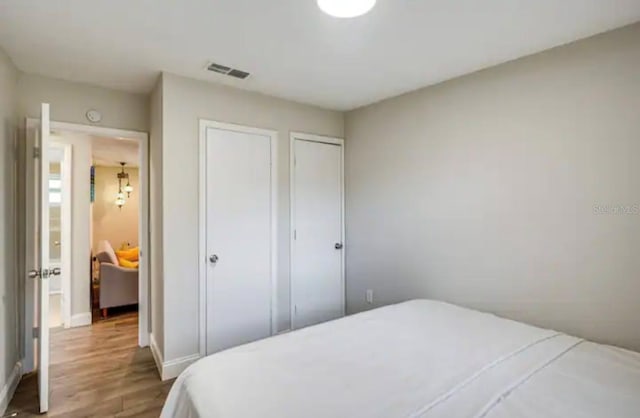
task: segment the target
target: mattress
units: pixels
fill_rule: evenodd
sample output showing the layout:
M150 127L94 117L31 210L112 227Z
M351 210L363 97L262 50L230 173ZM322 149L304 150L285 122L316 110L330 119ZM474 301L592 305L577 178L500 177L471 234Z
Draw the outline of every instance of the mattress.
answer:
M373 310L227 350L199 360L183 372L174 383L162 412L162 418L219 418L412 417L489 417L494 418L533 417L640 417L640 354L614 347L592 343L578 338L440 302L427 300L416 300Z

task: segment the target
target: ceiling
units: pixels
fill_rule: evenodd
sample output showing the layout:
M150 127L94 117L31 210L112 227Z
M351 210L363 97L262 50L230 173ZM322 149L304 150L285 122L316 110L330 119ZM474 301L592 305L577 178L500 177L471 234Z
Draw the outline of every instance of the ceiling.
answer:
M347 110L631 23L640 20L640 0L380 0L371 13L355 19L337 19L321 13L314 0L62 0L1 0L0 5L0 45L22 71L129 91L148 93L160 71L217 82L332 109ZM208 72L203 69L209 60L252 73L251 77L243 81Z
M92 153L93 165L100 166L119 167L121 162L125 162L127 167L138 167L139 163L138 143L132 140L111 138L95 137L91 137L92 145Z

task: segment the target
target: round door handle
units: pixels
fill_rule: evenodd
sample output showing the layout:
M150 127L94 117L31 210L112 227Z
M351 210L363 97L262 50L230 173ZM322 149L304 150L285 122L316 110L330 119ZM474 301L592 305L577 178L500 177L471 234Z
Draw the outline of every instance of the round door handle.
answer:
M343 248L343 244L341 243L335 243L334 248L338 250Z
M58 267L51 269L49 273L51 274L49 275L57 276L61 274L61 268Z
M213 264L215 264L217 263L219 259L218 255L214 254L209 257L209 261Z
M41 273L40 270L34 269L35 270L30 270L28 273L28 277L31 278L36 278L40 277Z

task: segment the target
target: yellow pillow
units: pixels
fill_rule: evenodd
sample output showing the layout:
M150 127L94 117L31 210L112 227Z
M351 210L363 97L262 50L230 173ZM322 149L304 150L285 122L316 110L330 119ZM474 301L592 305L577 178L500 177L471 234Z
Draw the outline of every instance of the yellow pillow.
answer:
M118 261L120 266L126 268L138 269L139 262L137 261L130 261L124 258L118 257Z
M128 261L138 261L139 259L139 247L135 247L127 250L123 250L115 251L116 255L118 259L122 258Z

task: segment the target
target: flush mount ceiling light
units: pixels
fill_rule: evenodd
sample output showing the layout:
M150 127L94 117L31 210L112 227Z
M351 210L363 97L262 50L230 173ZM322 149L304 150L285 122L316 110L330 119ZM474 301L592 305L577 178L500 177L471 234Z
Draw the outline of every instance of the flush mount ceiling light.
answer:
M376 0L317 0L318 7L326 13L332 16L340 18L351 18L363 15L370 11L376 5Z

